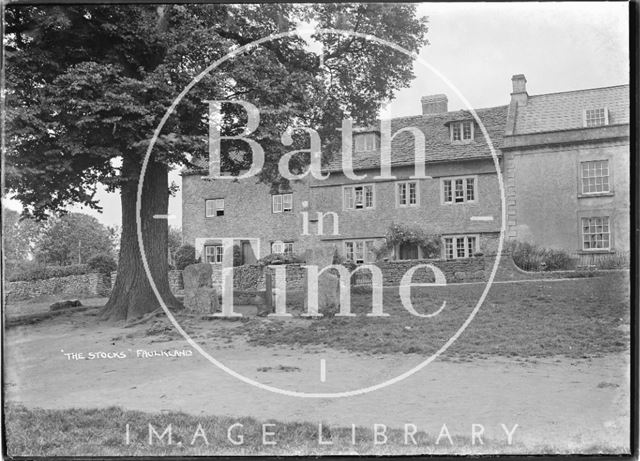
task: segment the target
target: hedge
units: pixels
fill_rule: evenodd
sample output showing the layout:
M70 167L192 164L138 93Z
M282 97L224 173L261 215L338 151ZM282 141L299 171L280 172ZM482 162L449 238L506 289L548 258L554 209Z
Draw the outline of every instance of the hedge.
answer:
M87 274L92 272L87 264L75 264L77 265L61 266L46 266L30 269L19 273L13 274L7 276L7 281L11 282L18 281L30 281L75 275L80 275Z

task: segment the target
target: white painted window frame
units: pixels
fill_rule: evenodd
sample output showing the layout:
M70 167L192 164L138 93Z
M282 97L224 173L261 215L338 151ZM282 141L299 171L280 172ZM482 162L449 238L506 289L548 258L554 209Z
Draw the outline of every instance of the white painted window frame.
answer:
M215 217L219 217L216 212L219 210L225 211L225 202L224 198L217 198L215 199L205 199L205 217L208 218ZM221 208L220 206L221 203ZM211 204L211 209L210 207Z
M580 179L581 195L593 195L610 194L612 190L611 187L611 168L610 164L609 159L596 159L592 160L587 160L579 162L580 174ZM583 165L590 163L594 163L596 162L606 162L607 168L607 190L590 192L585 191L584 179L588 179L591 177L584 177L584 170ZM605 178L604 175L599 177ZM595 176L596 178L599 176Z
M210 264L216 264L214 265L222 264L223 252L223 245L204 245L204 260ZM209 261L209 256L213 256L213 261ZM210 248L213 251L209 252ZM218 262L218 256L220 260Z
M442 258L446 260L459 259L467 259L473 256L476 252L480 251L480 234L459 234L455 235L442 235ZM457 256L457 239L464 239L465 256L461 257ZM446 244L446 239L452 239L453 251L453 258L447 258ZM475 238L475 244L473 253L469 255L468 252L468 238Z
M342 187L342 191L343 211L355 211L372 210L376 208L376 189L374 183L367 183L365 184L359 184L345 185ZM372 205L371 207L364 206L361 208L355 208L355 188L363 187L363 203L366 204L366 200L365 187L371 187ZM349 208L346 198L345 190L351 190L351 195L354 206Z
M396 208L414 208L420 206L420 182L417 180L409 180L405 181L396 181L395 186ZM409 192L410 184L415 184L416 194L416 203L414 204L409 203L403 204L400 203L400 190L403 185L406 189L406 193L407 201L408 203L410 195Z
M289 212L293 211L293 193L286 193L282 194L272 194L272 213L280 213ZM286 202L290 202L288 208L284 207Z
M349 254L348 249L349 244L353 245L354 260L353 258L352 261L357 264L365 264L375 262L375 254L370 259L368 256L367 244L370 243L373 248L375 245L375 239L352 239L343 241L343 253L347 259ZM356 248L358 243L362 244L363 259L360 263L355 256L357 256L357 252Z
M612 245L612 241L613 233L611 223L611 216L607 215L599 215L597 216L582 216L580 219L580 231L581 245L582 251L587 252L602 252L611 251ZM608 232L606 233L608 236L608 243L607 247L597 248L585 248L585 239L584 224L584 220L597 219L597 218L606 219L607 221ZM594 235L589 233L586 235Z
M608 107L604 106L606 107L599 107L588 109L584 109L583 112L583 127L588 128L595 128L603 126L608 126L609 124L609 112ZM589 111L594 111L596 110L603 110L604 112L604 125L600 125L588 126L588 118L587 116Z
M468 203L474 203L478 202L479 198L478 175L467 175L465 176L444 177L440 178L440 199L441 205L462 205ZM464 200L461 202L455 202L455 181L463 179ZM467 179L473 179L474 185L474 200L467 200ZM451 189L452 193L452 201L445 201L445 181L451 181L452 187Z
M354 144L353 142L355 152L371 152L376 150L378 146L378 137L377 133L373 132L366 132L362 133L356 133L354 136ZM367 147L367 140L371 140L369 141L373 144ZM362 145L359 147L360 141Z
M470 120L464 120L462 121L454 121L449 124L450 138L450 142L453 144L464 144L472 142L475 138L475 123ZM464 124L469 123L471 128L471 137L467 139L464 138ZM454 140L454 126L458 127L460 131L460 140Z

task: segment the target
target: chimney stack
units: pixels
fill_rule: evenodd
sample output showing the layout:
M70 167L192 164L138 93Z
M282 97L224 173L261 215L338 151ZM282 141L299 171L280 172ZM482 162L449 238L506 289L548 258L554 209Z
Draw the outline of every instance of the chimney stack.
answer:
M519 105L527 105L528 95L526 88L526 84L527 80L523 74L512 75L512 82L513 90L511 94L512 101L516 101Z
M421 97L422 111L422 115L428 115L439 114L448 112L448 97L444 94L438 94L434 95L430 95Z

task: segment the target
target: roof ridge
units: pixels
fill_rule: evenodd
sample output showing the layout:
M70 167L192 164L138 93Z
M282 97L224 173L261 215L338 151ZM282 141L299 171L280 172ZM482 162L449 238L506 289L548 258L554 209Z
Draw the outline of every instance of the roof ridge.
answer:
M456 110L439 113L431 114L423 114L409 115L391 118L391 121L405 120L412 119L419 119L435 117L443 117L447 115L454 114L461 112L470 112L470 109L460 109ZM506 109L509 107L508 103L503 105L480 108L476 108L472 109L476 112L502 109ZM354 125L354 129L367 130L377 128L371 125L366 126L362 126ZM376 119L376 122L380 122L380 119Z
M608 86L603 87L589 88L574 90L570 90L539 94L529 95L529 98L552 95L571 93L584 92L602 90L616 88L626 87L630 87L630 84L621 84Z

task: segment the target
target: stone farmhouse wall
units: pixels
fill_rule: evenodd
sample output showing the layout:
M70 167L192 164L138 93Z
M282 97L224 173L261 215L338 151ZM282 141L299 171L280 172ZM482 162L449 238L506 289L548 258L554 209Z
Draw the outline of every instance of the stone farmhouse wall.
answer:
M99 296L106 296L110 293L111 285L109 276L102 274L93 273L89 274L77 275L30 281L24 281L6 282L4 285L6 301L20 301L35 298L40 296L57 295L71 297L88 296L86 297Z

